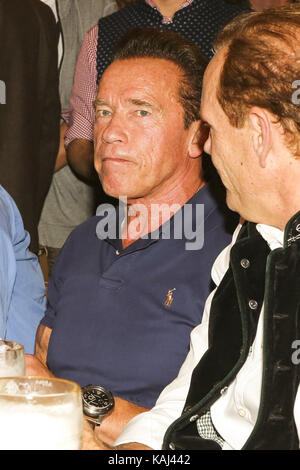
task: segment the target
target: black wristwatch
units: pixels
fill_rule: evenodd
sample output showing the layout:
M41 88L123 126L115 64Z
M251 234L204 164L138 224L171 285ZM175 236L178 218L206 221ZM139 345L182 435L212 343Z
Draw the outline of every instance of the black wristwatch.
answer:
M111 412L114 406L114 400L113 396L110 391L107 390L101 386L95 385L87 385L82 388L82 393L83 411L87 418L87 420L97 426L101 424L102 420Z

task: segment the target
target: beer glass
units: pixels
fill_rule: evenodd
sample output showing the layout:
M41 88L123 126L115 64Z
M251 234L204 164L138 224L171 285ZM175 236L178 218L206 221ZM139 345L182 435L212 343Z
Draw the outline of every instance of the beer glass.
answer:
M0 377L6 377L21 376L25 375L25 365L24 346L16 342L1 340L0 338Z
M79 450L81 446L83 423L81 389L79 385L71 381L53 378L31 377L0 378L0 449L5 450Z

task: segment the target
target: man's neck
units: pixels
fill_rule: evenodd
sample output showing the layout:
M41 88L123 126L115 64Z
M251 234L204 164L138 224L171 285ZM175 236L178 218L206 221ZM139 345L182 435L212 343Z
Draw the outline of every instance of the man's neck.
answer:
M153 0L155 4L163 16L165 16L169 18L172 18L184 1L185 0Z
M129 201L127 208L127 214L126 223L123 227L122 232L122 244L124 249L138 239L149 233L156 231L158 228L173 217L175 213L205 185L205 183L202 178L197 178L194 182L190 184L188 188L175 188L164 195L159 197L153 197L150 199L141 199L134 201Z

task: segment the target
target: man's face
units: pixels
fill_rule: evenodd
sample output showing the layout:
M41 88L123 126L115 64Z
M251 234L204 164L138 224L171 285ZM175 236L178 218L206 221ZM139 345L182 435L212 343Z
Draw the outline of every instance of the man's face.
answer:
M96 102L96 121L94 131L95 153L95 168L99 175L104 191L113 197L127 196L129 200L148 197L162 197L179 184L180 180L191 165L189 154L189 143L191 139L191 129L184 129L184 111L178 99L178 90L181 77L180 70L173 62L161 59L142 58L116 61L105 71L100 84Z
M209 136L205 144L204 149L207 153L211 155L213 163L219 174L226 189L226 198L228 206L248 220L257 221L260 217L260 200L259 200L263 185L260 187L262 177L257 156L253 154L253 149L251 143L251 132L247 120L243 128L239 129L232 126L217 100L216 91L219 80L220 71L224 61L224 53L221 49L211 61L205 73L201 107L201 117L209 126L210 131Z

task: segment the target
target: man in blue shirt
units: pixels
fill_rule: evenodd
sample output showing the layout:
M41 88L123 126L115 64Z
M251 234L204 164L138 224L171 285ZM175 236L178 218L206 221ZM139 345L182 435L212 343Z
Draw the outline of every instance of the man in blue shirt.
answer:
M30 236L24 229L20 214L13 200L4 189L0 186L0 286L0 338L15 341L23 344L26 353L33 353L34 347L36 330L40 321L44 314L46 306L46 299L42 273L36 256L29 251Z
M100 208L99 215L79 226L68 239L55 264L48 292L49 306L39 328L37 338L37 358L28 358L28 372L40 375L52 374L78 382L82 385L97 384L109 389L115 397L115 409L104 418L96 432L107 444L112 444L128 420L138 413L152 406L164 386L175 377L188 350L190 330L201 321L204 302L211 289L210 270L216 256L231 239L230 230L226 231L227 212L213 197L214 184L204 181L201 158L203 132L199 116L199 103L201 95L201 80L206 64L198 48L175 33L154 30L139 30L131 33L121 45L114 62L104 73L95 104L96 113L95 134L95 166L105 192L116 198L126 199L124 211L113 211L112 207Z

